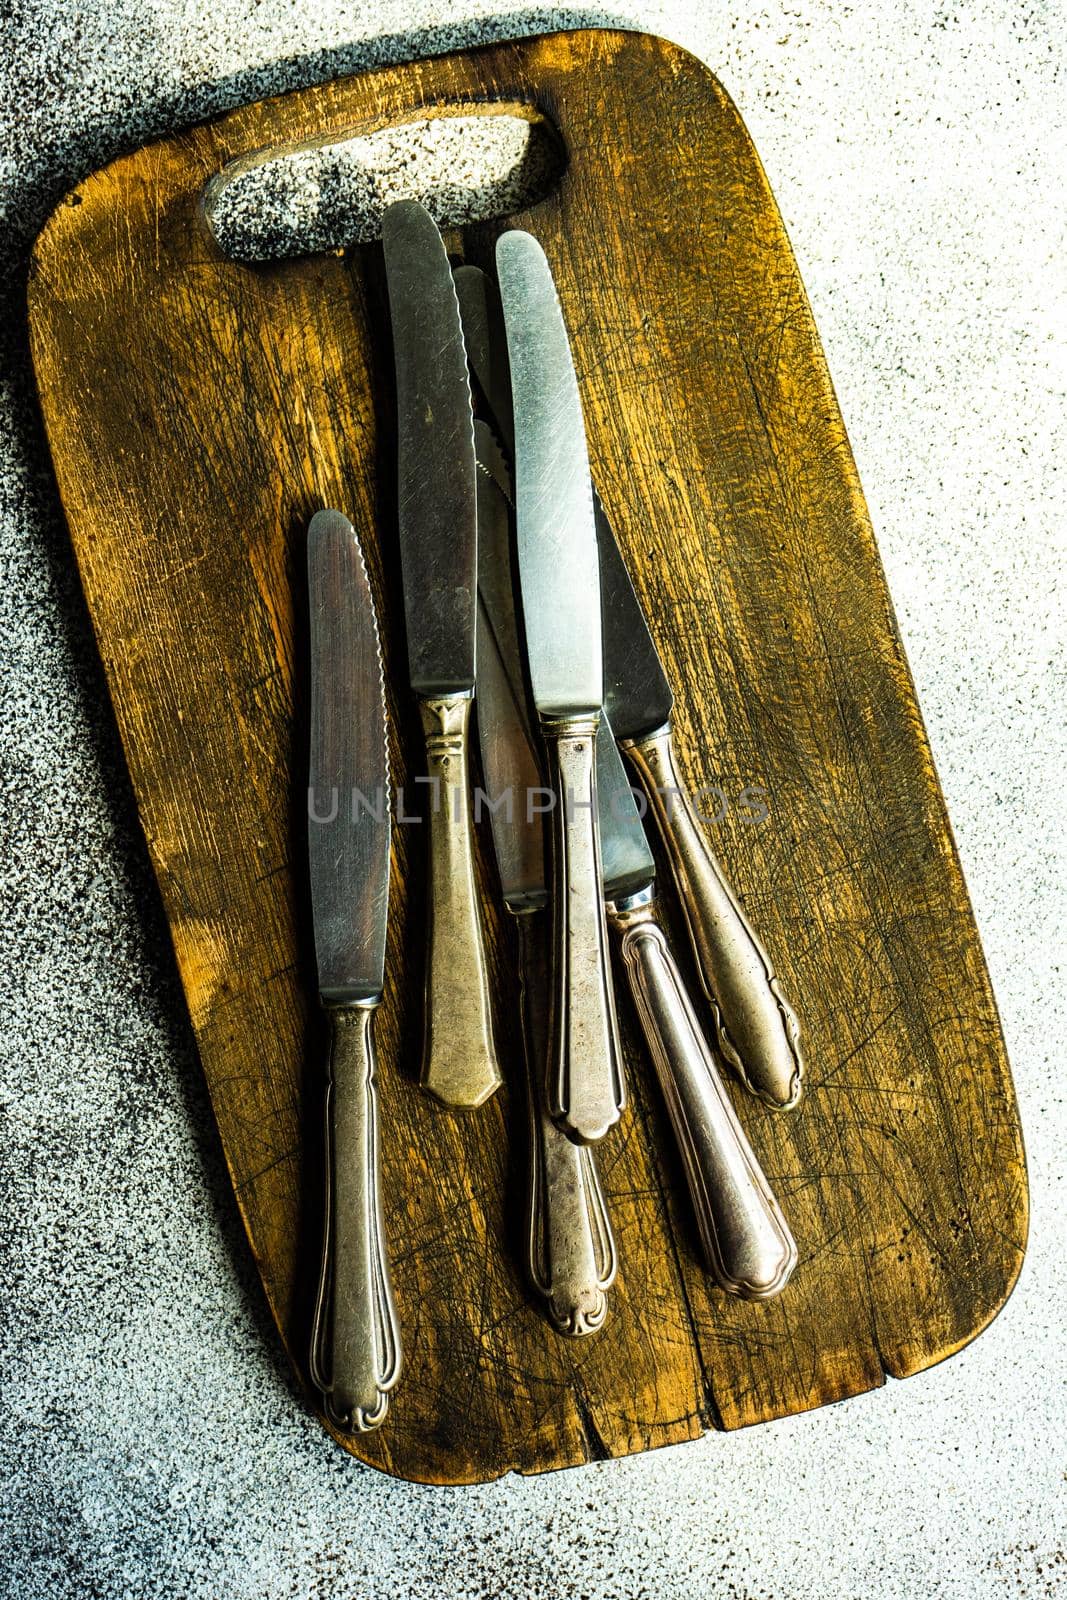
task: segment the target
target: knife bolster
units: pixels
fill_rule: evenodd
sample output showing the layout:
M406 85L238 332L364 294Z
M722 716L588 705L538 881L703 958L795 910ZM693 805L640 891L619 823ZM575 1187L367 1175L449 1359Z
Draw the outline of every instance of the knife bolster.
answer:
M493 1037L490 990L474 868L468 756L468 733L473 695L461 693L419 699L419 709L424 733L431 792L429 823L429 931L427 947L424 1048L421 1075L422 1086L447 1106L472 1109L487 1101L502 1081Z

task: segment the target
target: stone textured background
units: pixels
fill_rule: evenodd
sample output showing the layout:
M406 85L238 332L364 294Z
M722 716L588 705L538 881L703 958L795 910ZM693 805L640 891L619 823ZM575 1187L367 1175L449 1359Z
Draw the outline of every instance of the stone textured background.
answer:
M2 613L10 695L2 722L4 852L3 1271L0 1590L11 1597L448 1597L915 1596L1049 1596L1067 1586L1062 1528L1067 1439L1064 1368L1064 996L1059 968L1065 918L1062 795L1065 614L1062 474L1067 305L1062 168L1067 14L1046 0L849 6L830 0L710 8L683 0L582 9L362 0L17 0L0 25L2 233ZM807 283L863 478L969 880L1014 1063L1030 1153L1034 1219L1028 1262L1010 1307L974 1347L935 1371L826 1411L617 1464L457 1492L396 1484L343 1456L299 1403L264 1307L231 1198L52 485L25 354L24 261L32 238L65 189L118 153L245 100L359 67L513 34L612 22L667 34L702 55L734 94L770 175Z

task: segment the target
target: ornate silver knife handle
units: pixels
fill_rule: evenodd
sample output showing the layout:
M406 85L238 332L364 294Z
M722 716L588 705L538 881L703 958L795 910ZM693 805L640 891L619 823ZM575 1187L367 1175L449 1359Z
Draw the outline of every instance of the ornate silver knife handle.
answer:
M637 770L668 852L677 890L683 905L704 991L713 1009L718 1048L745 1087L775 1108L790 1109L801 1096L803 1070L797 1018L780 991L772 963L752 930L706 840L676 768L669 725L640 740L619 742Z
M555 794L552 909L555 988L551 1003L547 1086L550 1115L572 1139L587 1144L600 1140L619 1119L625 1102L621 1054L608 958L606 922L602 898L597 815L595 742L600 713L592 716L541 719Z
M400 1374L401 1348L381 1215L373 1023L378 1001L330 1008L332 1034L326 1098L325 1222L319 1285L313 1321L310 1361L311 1379L323 1393L325 1413L333 1425L346 1432L367 1432L381 1425Z
M527 1245L527 1266L532 1283L545 1300L548 1316L559 1332L572 1336L588 1335L603 1326L608 1306L607 1292L615 1279L617 1264L616 1247L592 1149L574 1143L551 1121L545 1100L546 1008L549 981L544 919L539 910L519 914L521 999L530 1129L530 1155Z
M493 1038L490 991L474 868L468 768L468 731L472 698L465 693L419 699L433 798L430 813L429 932L427 953L425 1042L421 1074L422 1086L449 1107L474 1108L487 1101L502 1081Z
M704 1039L667 942L650 909L651 889L608 908L639 1016L662 1089L681 1154L707 1264L717 1284L728 1292L752 1300L770 1299L784 1288L797 1262L796 1244L737 1118Z

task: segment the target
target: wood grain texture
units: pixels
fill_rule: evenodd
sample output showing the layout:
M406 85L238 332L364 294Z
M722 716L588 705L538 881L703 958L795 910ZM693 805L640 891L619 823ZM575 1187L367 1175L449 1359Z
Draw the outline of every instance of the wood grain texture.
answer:
M387 1426L349 1446L367 1462L411 1478L456 1483L623 1454L811 1408L929 1366L963 1346L1000 1308L1017 1276L1027 1231L1025 1170L1011 1081L978 938L841 418L783 226L742 122L708 70L676 47L645 36L592 32L559 35L373 73L251 107L114 163L66 199L39 239L29 293L35 363L57 475L233 1181L270 1302L295 1363L303 1373L319 1226L318 1118L325 1034L315 1006L301 827L306 735L304 536L312 512L330 504L351 516L365 546L384 627L395 772L419 772L422 740L406 680L395 521L388 323L378 247L252 270L222 260L200 221L201 190L225 162L251 151L476 103L536 106L560 129L569 161L558 191L515 221L537 233L555 270L573 336L595 476L678 694L677 743L689 782L764 786L771 818L756 827L730 812L714 842L802 1018L809 1078L800 1110L777 1116L735 1091L735 1103L800 1243L801 1263L782 1298L762 1306L726 1298L707 1281L663 1110L628 1007L622 1006L633 1104L601 1156L621 1267L604 1331L576 1345L554 1335L521 1279L521 1049L513 946L484 852L480 862L503 1059L513 1086L477 1114L449 1115L417 1091L426 830L396 828L387 992L379 1026L384 1202L407 1365ZM449 237L474 262L489 263L495 225Z

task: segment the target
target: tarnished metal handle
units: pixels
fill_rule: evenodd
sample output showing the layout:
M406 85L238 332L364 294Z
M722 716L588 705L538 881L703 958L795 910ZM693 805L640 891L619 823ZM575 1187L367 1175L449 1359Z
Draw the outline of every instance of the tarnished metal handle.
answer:
M425 1001L426 1012L421 1084L449 1107L474 1108L485 1102L502 1083L493 1036L490 991L479 904L475 884L467 750L471 700L466 694L419 700L433 798L430 810L430 889Z
M548 1040L547 1019L549 984L545 919L539 911L517 916L520 936L520 978L530 1131L530 1154L527 1241L527 1264L532 1283L545 1300L548 1316L559 1332L574 1336L586 1335L602 1327L608 1307L607 1293L616 1275L617 1259L614 1239L592 1148L574 1144L552 1121L545 1101L545 1063Z
M393 1301L380 1201L377 1109L373 1024L376 1003L331 1009L332 1037L326 1096L325 1222L320 1279L313 1324L310 1363L311 1378L323 1394L326 1414L333 1425L347 1432L367 1432L382 1424L401 1366L400 1330Z
M659 1078L683 1162L708 1267L721 1289L753 1301L768 1299L783 1290L798 1259L793 1237L740 1125L702 1033L667 942L648 907L635 901L608 908L642 1026Z
M555 794L553 869L553 949L555 985L552 1002L547 1081L549 1112L565 1131L581 1144L597 1142L617 1123L625 1103L621 1054L608 959L606 924L602 898L597 812L595 744L598 716L562 719L541 718Z
M704 990L713 1010L719 1050L746 1088L777 1109L794 1107L801 1094L803 1069L797 1018L781 993L772 963L752 930L710 848L676 769L670 730L668 726L643 739L621 744L639 775L666 846L679 896L683 905Z

